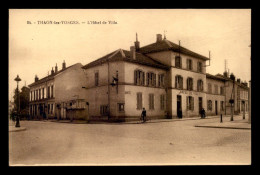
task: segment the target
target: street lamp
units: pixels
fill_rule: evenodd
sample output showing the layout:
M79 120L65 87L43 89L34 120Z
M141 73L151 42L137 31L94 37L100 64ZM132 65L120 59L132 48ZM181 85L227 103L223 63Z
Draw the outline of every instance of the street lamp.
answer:
M20 127L19 119L20 109L20 102L19 93L19 89L18 85L19 81L21 81L21 79L20 79L18 74L17 77L14 79L17 83L17 104L18 102L17 107L17 112L16 123L15 127Z
M231 100L230 98L229 102L231 105L231 121L233 121L233 106L234 102L233 95L234 91L235 77L233 74L233 72L230 76L230 78L233 82L233 87L231 95Z

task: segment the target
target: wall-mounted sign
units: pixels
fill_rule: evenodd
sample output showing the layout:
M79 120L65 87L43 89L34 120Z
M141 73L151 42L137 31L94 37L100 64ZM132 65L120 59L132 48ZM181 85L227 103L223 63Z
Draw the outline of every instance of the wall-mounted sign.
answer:
M200 95L200 93L191 91L180 90L179 94L183 94L192 95Z

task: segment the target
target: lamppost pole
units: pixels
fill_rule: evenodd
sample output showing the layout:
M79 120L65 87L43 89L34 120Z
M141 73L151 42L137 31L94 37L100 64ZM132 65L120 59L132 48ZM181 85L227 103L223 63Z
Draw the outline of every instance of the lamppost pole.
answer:
M21 78L20 80L19 76L18 74L17 77L14 79L17 83L17 104L18 102L17 109L16 123L15 127L20 127L19 119L20 111L20 103L19 90L19 86L18 85L19 81L21 81Z
M233 95L234 91L235 77L232 73L230 76L231 81L232 79L233 81L233 89L232 90L230 102L231 106L231 117L230 121L233 121L233 108L234 104L233 106L234 102L234 98Z

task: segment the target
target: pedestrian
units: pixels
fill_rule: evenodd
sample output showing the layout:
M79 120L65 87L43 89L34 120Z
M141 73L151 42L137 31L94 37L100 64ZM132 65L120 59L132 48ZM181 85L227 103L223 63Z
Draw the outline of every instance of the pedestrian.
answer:
M141 116L144 123L146 120L146 111L144 107L141 114Z
M203 107L201 112L202 114L201 113L203 119L204 118L206 117L205 113L205 109Z

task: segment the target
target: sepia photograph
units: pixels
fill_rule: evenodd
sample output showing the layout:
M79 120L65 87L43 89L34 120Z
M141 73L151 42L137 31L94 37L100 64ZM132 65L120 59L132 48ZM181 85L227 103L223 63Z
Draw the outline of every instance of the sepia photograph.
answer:
M128 166L230 165L251 165L251 25L251 9L9 9L8 30L8 132L8 142L9 167L21 166Z

